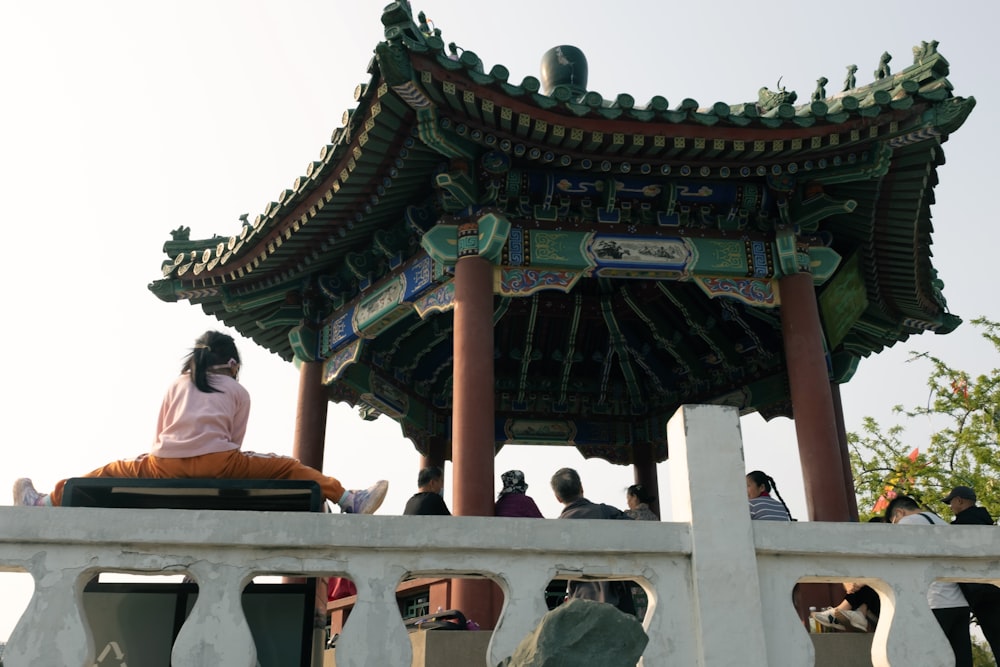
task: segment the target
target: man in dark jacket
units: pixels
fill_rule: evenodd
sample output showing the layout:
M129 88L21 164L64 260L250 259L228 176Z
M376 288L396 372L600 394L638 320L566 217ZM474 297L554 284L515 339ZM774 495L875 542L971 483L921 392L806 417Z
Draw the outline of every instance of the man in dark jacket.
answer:
M551 479L551 486L557 500L565 506L558 519L598 519L631 520L629 516L620 510L610 505L593 503L584 497L582 483L576 470L569 468L562 468L555 473ZM567 597L588 599L612 604L625 613L634 614L635 609L627 582L619 581L569 581L567 587Z
M962 583L961 588L992 651L995 659L1000 659L1000 595L1000 588L992 584ZM954 518L952 525L993 525L994 521L988 511L983 507L976 505L977 497L973 488L966 486L957 486L941 501L950 505Z
M977 497L973 488L966 486L957 486L941 501L949 505L954 516L953 524L992 525L994 522L988 511L983 507L976 505Z
M438 467L428 467L421 470L418 476L418 492L411 497L407 502L404 509L404 515L450 515L450 512L441 494L443 487L443 471Z

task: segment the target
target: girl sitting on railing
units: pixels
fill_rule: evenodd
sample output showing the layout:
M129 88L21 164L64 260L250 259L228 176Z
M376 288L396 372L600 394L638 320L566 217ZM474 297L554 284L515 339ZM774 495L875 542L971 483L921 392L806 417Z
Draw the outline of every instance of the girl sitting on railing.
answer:
M346 490L336 478L327 476L291 457L241 451L241 445L246 431L250 406L250 394L237 380L240 367L240 356L232 337L219 332L209 331L199 337L163 400L158 419L156 438L149 453L136 458L115 461L88 473L83 477L129 478L295 479L316 481L319 485L325 498L338 504L343 512L367 514L375 512L383 501L388 485L384 479L365 490ZM39 494L29 478L21 478L14 483L14 505L43 506L61 505L65 480L58 482L51 494Z

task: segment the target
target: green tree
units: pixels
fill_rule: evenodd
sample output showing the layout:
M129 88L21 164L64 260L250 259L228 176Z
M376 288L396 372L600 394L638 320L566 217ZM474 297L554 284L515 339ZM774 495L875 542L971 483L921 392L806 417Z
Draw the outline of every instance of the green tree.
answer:
M995 519L1000 508L1000 368L975 376L964 370L955 369L941 359L926 353L912 353L911 361L930 361L931 369L927 384L930 391L927 405L907 409L896 405L894 412L908 419L930 419L944 427L932 432L925 443L906 442L904 426L896 425L884 428L870 416L863 419L861 432L848 434L852 471L862 521L883 513L886 501L895 495L910 495L948 520L952 519L949 507L939 501L956 485L969 486L976 490L979 503L988 509ZM980 317L971 323L982 329L981 334L1000 353L1000 323ZM975 667L998 667L986 643L974 635L973 650Z
M973 667L997 667L997 663L989 649L989 645L973 637L972 649L973 655Z
M884 511L885 500L900 494L910 495L950 521L950 509L939 501L955 485L965 485L975 489L980 503L995 516L1000 508L1000 369L995 368L986 373L975 376L966 371L953 368L943 360L926 353L912 353L911 361L923 360L931 363L931 372L927 381L930 392L927 404L907 409L896 405L895 412L907 418L931 418L945 427L932 433L928 441L918 446L904 441L904 428L898 424L885 429L871 417L864 417L861 432L848 435L852 468L861 519L865 520ZM982 329L981 334L1000 354L1000 323L980 317L971 323Z

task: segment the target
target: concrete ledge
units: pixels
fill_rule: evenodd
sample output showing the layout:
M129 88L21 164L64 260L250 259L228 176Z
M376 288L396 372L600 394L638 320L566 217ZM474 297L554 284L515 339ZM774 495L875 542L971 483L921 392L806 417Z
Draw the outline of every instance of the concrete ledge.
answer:
M493 632L485 631L448 631L433 630L412 632L409 637L413 651L412 667L448 667L485 665L488 645ZM323 667L336 667L335 649L325 651Z
M871 650L874 633L861 633L831 632L809 635L815 649L815 667L849 667L872 666Z

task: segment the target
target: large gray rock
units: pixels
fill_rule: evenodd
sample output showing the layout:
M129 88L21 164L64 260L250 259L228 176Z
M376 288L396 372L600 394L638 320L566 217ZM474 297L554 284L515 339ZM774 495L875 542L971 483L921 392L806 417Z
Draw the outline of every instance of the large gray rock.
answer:
M635 667L648 642L648 638L637 618L621 612L612 605L583 599L571 599L545 615L537 628L521 642L511 657L507 658L496 667Z

